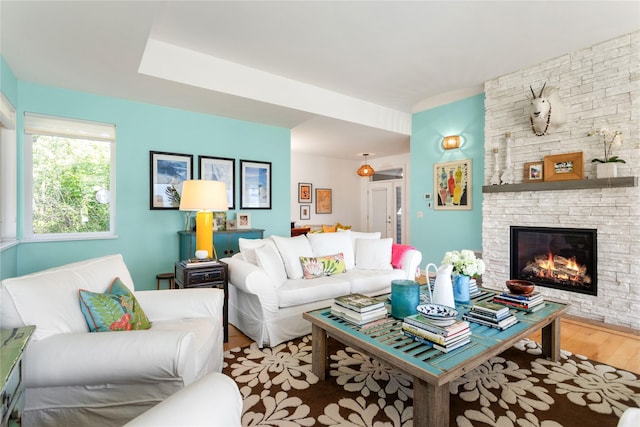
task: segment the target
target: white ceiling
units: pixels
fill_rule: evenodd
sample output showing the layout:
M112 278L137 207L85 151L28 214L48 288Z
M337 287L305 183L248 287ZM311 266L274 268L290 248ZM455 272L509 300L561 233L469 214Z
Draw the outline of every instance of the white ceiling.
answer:
M362 153L375 153L374 158L408 152L411 113L473 94L481 93L483 81L640 29L640 1L492 1L359 1L253 1L0 1L0 52L20 80L291 128L293 150L355 159Z

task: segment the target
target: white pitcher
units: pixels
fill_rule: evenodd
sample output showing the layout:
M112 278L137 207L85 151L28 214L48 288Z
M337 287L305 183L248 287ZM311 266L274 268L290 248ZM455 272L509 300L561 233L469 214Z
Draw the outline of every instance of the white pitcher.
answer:
M429 269L432 265L436 273L436 279L433 293L431 293L431 287L428 286L431 303L438 304L455 308L453 288L451 277L453 265L442 265L439 267L432 263L428 263L425 269L425 274L427 279L427 283L429 283Z

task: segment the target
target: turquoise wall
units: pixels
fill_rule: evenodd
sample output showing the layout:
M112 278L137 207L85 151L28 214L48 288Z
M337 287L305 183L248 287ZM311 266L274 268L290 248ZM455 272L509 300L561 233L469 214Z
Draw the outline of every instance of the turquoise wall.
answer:
M482 188L484 176L484 95L482 94L414 114L412 120L412 133L410 145L411 170L410 187L411 225L410 243L423 253L423 268L429 261L439 265L446 251L468 249L481 249L482 219ZM434 192L434 163L472 158L472 210L456 211L429 209L424 198L424 193L431 193L434 203L437 196ZM460 149L444 151L441 146L442 138L448 135L462 135L463 143ZM418 218L421 211L423 218Z
M115 253L122 253L133 277L137 289L155 289L155 274L173 270L173 264L178 258L178 232L184 225L184 213L176 210L149 210L150 178L149 151L162 151L194 155L194 177L198 176L198 155L236 158L236 186L239 190L239 159L272 162L272 210L250 210L253 227L265 229L265 234L288 234L290 226L290 135L289 129L229 119L208 115L67 90L18 81L18 130L22 129L24 112L29 112L110 123L116 124L116 232L118 237L114 239L46 242L22 242L17 248L16 274L20 275L69 262ZM19 234L24 224L23 175L23 133L18 131L18 219ZM240 206L238 189L236 195L236 206ZM236 211L230 211L228 217L233 218Z

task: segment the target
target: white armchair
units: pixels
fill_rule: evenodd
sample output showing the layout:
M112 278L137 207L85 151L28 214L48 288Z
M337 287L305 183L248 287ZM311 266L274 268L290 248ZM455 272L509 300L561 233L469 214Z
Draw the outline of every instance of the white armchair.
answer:
M216 289L169 290L133 292L153 326L147 330L90 333L79 304L78 289L102 293L117 276L132 292L135 286L120 254L70 264L21 277L3 280L0 289L1 324L3 329L35 324L36 330L25 354L25 404L23 422L28 425L122 425L184 387L211 372L221 372L223 357L223 330L222 325L223 291Z

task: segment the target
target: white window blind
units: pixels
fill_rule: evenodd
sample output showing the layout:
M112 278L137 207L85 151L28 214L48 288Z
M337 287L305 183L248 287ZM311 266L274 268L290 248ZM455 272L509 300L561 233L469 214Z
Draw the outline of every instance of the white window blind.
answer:
M24 132L29 134L55 136L107 141L115 141L115 125L111 124L71 119L62 119L55 117L29 113L25 113Z

